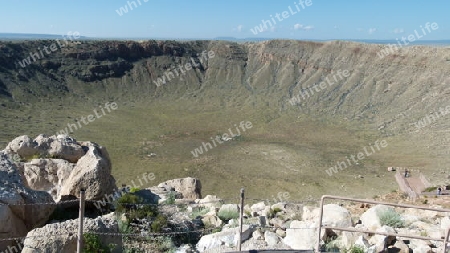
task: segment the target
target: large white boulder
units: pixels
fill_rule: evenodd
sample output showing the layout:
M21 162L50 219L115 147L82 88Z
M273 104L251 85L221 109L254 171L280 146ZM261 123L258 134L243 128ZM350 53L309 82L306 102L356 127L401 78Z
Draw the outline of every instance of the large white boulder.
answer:
M335 204L328 204L323 206L323 212L322 225L326 226L339 227L343 227L345 228L352 227L352 223L351 216L350 212L345 208Z
M98 200L103 199L106 195L110 194L116 190L115 180L111 174L111 162L108 153L105 148L95 143L89 142L82 143L82 145L87 151L85 155L80 158L67 179L61 187L61 196L74 196L78 198L81 189L86 189L86 200Z
M360 219L365 227L370 230L377 230L377 229L382 227L382 225L380 219L380 215L384 212L394 211L395 210L391 207L384 205L377 205L370 208L365 212L361 215Z
M290 227L286 229L286 236L283 240L283 243L296 250L309 250L314 249L317 242L317 224L312 221L301 221L295 220L291 222Z
M33 141L27 136L20 136L10 142L4 151L10 155L19 155L22 161L16 161L16 165L26 186L34 190L45 191L50 193L55 201L59 201L63 196L72 196L79 197L79 192L83 187L86 191L86 200L101 200L116 190L115 181L111 174L111 163L108 153L105 148L95 143L89 142L78 142L74 139L66 135L51 136L39 135Z
M15 164L4 151L0 151L0 203L3 203L0 206L0 239L5 238L24 237L27 232L33 228L44 224L48 219L55 207L52 203L55 203L49 193L41 191L35 191L27 188ZM13 241L4 241L0 240L0 252L6 250L8 246L12 245ZM39 203L47 203L45 206Z
M76 165L62 159L32 159L31 161L23 164L23 172L27 186L35 190L50 192L55 201L59 201L61 197L61 188L63 188L66 180L70 175Z
M184 178L169 180L165 182L159 184L158 187L166 188L168 187L172 188L176 191L181 193L184 199L189 199L193 200L202 198L201 193L201 181L195 178L187 177L189 178Z
M264 236L265 241L269 247L277 245L280 241L280 240L279 236L275 233L270 231L265 231Z
M203 236L199 241L196 246L197 250L200 252L210 251L216 248L220 248L221 246L234 247L237 245L238 237L237 233L239 229L238 227L232 228L225 229L221 232L211 234ZM254 230L250 225L244 225L243 228L242 241L248 240L252 234Z
M33 253L44 252L48 253L71 252L76 252L77 241L78 219L74 219L59 223L48 224L41 228L35 229L29 232L24 242L24 248L22 253ZM109 214L95 219L85 218L84 223L84 234L95 232L100 233L119 233L119 230L117 222L114 217L114 214ZM115 245L113 252L116 253L122 252L122 240L121 236L103 235L99 237L100 241L104 246ZM46 236L40 236L42 235L48 235Z
M370 238L369 241L370 244L378 246L377 247L377 249L382 249L395 243L396 236L388 236L376 234ZM375 231L378 232L389 233L393 234L397 233L394 229L388 226L382 226Z
M40 135L33 140L29 137L27 135L23 135L16 138L9 143L6 148L5 151L9 153L17 154L25 159L29 159L35 156L43 158L59 158L64 159L72 163L76 163L85 153L81 145L74 139L66 135L50 136Z
M12 153L17 154L22 157L28 158L33 156L39 153L39 150L35 147L37 147L37 143L35 142L29 137L27 135L23 135L16 138L11 141L7 146L5 150L8 153Z

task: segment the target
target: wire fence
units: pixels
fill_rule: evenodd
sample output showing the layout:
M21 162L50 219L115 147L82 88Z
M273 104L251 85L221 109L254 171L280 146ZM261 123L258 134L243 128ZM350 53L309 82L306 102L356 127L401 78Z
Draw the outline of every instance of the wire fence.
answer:
M70 226L73 230L53 231L47 234L39 231L23 236L14 236L7 238L0 238L0 253L19 252L28 245L45 245L54 244L61 245L68 240L77 241L77 252L81 252L88 243L88 236L95 236L100 243L110 242L109 246L117 250L112 252L155 252L154 249L148 249L144 247L164 247L168 245L166 240L170 240L172 248L175 242L179 242L175 245L187 244L196 245L202 236L216 232L223 231L222 226L206 227L204 225L194 226L194 221L199 217L186 216L190 218L174 225L185 225L183 226L166 227L157 232L153 231L149 225L132 230L117 228L109 231L90 227L84 231L82 227L86 225L84 214L86 203L93 203L97 201L84 201L84 191L80 191L80 199L61 201L57 203L53 202L35 203L0 203L0 208L5 206L17 209L21 206L45 206L49 205L79 208L79 218L71 222L79 221L78 226ZM275 231L282 230L286 232L290 230L310 230L314 233L318 233L321 229L326 228L328 224L316 223L311 223L310 226L290 227L285 224L280 225L273 222L267 222L270 215L266 213L264 221L260 219L243 221L243 207L245 203L264 203L265 207L270 206L273 200L257 198L245 198L242 189L241 198L216 199L189 201L182 199L178 203L171 201L164 201L160 203L144 203L140 204L132 203L119 203L124 206L128 205L133 206L136 210L144 206L150 206L160 208L173 214L183 212L191 214L202 209L218 208L226 203L236 205L240 211L239 224L228 223L227 228L236 230L228 230L242 240L237 240L236 250L240 253L243 234L243 226L250 226L251 230L256 231L257 229ZM307 204L317 204L323 210L323 196L322 199L311 199L296 201L282 201L273 204L296 205L303 206ZM260 206L257 212L264 212L268 211ZM197 209L185 210L189 207L201 207ZM117 222L120 222L121 216L116 216ZM185 221L192 222L188 225L181 223ZM255 216L254 214L247 214L248 218ZM108 202L108 204L119 204L116 202ZM41 243L30 243L37 240ZM357 200L362 201L372 202L366 200ZM294 215L296 209L293 209Z
M94 231L89 228L82 232L83 238L79 238L80 227L86 226L79 225L77 231L58 231L58 234L36 234L17 237L0 238L0 253L13 252L20 252L23 247L27 245L26 240L42 240L48 241L67 240L65 238L75 238L83 244L86 235L92 235L96 236L101 240L107 237L112 238L119 238L118 240L122 245L122 252L126 249L126 243L129 247L133 247L129 240L157 241L162 238L187 237L194 238L191 242L195 243L199 240L201 236L217 232L217 227L201 227L196 229L191 227L187 227L183 229L179 227L173 231L152 232L150 228L146 230L142 229L138 232L123 231L105 232ZM135 208L140 208L144 206L151 206L160 209L177 207L175 213L179 213L178 208L183 207L197 207L207 209L215 206L219 207L225 204L234 204L239 206L239 200L243 201L243 199L235 198L229 198L227 199L218 199L190 201L181 200L171 201L164 201L160 203L119 203L123 206L132 206ZM16 208L22 206L28 207L31 206L49 206L78 208L83 206L83 214L80 213L78 219L85 225L84 216L84 206L89 203L91 207L96 203L101 203L105 205L117 205L117 201L113 202L85 200L81 197L80 199L66 200L57 203L53 202L33 203L0 203L0 207L5 206ZM320 199L309 199L298 201L278 201L287 204L298 205L311 204L319 204ZM246 203L257 203L262 202L266 205L275 204L275 200L258 198L245 198ZM262 224L245 224L252 226L252 229L279 229L279 227ZM287 228L292 230L303 229L318 229L318 227L306 227L302 228ZM240 224L233 228L238 228L244 225L241 220ZM192 217L192 221L197 217ZM80 248L78 252L82 252Z

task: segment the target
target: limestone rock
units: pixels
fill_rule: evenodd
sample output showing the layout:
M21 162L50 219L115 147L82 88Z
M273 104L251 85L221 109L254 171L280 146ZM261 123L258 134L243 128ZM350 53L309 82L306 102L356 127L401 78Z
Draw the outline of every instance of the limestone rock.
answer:
M202 199L196 199L195 202L196 203L199 205L197 206L206 207L210 209L217 209L221 207L224 203L224 201L216 196L214 195L208 195Z
M389 210L393 211L395 210L391 207L383 205L377 205L370 208L365 212L361 215L360 219L365 227L370 230L375 230L382 227L380 220L380 215L381 213L389 211Z
M76 252L77 240L78 219L70 220L60 223L48 224L41 228L34 229L28 233L27 238L24 242L24 248L22 253L32 253L45 252L49 253L70 252ZM119 233L119 230L117 222L114 218L114 214L110 214L95 219L85 218L84 229L85 233L93 232L104 233ZM122 240L120 236L105 236L103 235L99 237L103 245L107 246L111 244L116 246L112 252L122 252ZM39 236L44 234L49 236L45 237Z
M223 222L220 218L215 215L205 215L202 219L203 224L207 225L208 226L220 227L223 223Z
M254 213L255 213L260 216L263 215L264 217L264 212L266 208L266 206L264 202L259 202L255 204L254 204L250 207L253 214Z
M395 244L394 243L393 248L395 251L395 252L402 253L409 253L410 251L409 247L401 240L397 240ZM394 249L399 249L397 250Z
M36 203L54 203L51 195L45 192L32 190L26 187L16 166L9 158L6 152L0 150L0 202L7 205L0 205L0 239L4 238L21 237L25 236L28 231L37 226L43 225L48 219L55 207L54 205L32 205ZM0 252L4 250L11 245L12 241L0 241Z
M252 234L252 238L256 240L264 240L264 234L260 231L262 230L257 229L259 230L255 230Z
M204 252L222 246L222 245L230 247L235 247L237 243L237 237L236 239L237 233L239 228L231 228L229 229L225 229L221 232L211 234L203 236L199 241L196 246L197 250L200 252ZM244 225L243 228L242 241L249 239L253 232L253 228L248 225Z
M169 180L158 185L158 187L170 187L174 189L175 191L180 192L183 196L184 199L189 199L193 200L202 198L201 193L201 184L199 179L189 177L185 178Z
M317 242L317 226L314 222L310 221L301 221L295 220L290 224L290 228L286 229L286 236L283 240L283 243L296 250L309 250L314 249Z
M37 143L32 140L31 138L26 135L24 135L16 138L9 143L6 148L6 152L11 153L17 154L22 157L27 157L27 158L32 156L38 154L38 150L36 149Z
M58 135L56 138L52 139L51 138L48 140L54 140L50 144L47 153L50 157L60 158L68 161L72 163L76 163L85 153L81 145L72 138L68 136L62 136ZM43 143L40 145L49 145Z
M99 200L108 194L116 190L115 181L111 174L111 165L108 153L105 148L94 143L88 142L81 144L88 149L85 155L79 159L76 165L73 169L69 177L62 186L61 195L70 195L79 198L79 193L83 187L86 191L86 199L91 200Z
M269 231L265 231L264 235L264 239L266 242L268 246L274 246L278 244L280 240L280 239L276 233Z
M396 240L396 236L388 236L375 234L371 239L370 237L369 243L373 245L376 245L377 249L377 250L382 251L383 249L387 249L387 247L395 244ZM378 232L391 233L395 234L397 232L392 228L386 225L379 228L375 231Z
M350 212L345 208L335 204L328 204L323 206L323 213L322 224L326 226L338 227L342 227L346 228L348 227L352 227L352 223L351 216ZM317 221L319 217L320 216L317 216Z
M67 179L75 166L75 164L72 164L65 160L61 159L34 159L29 162L24 163L23 173L27 184L31 189L49 192L52 196L55 201L59 201L61 197L61 188L64 187L66 179Z

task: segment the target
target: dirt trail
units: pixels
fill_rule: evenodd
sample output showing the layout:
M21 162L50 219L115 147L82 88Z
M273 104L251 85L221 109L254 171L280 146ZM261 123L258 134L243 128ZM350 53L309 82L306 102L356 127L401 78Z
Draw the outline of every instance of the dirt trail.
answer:
M426 188L425 186L418 176L414 176L406 178L406 181L409 185L411 189L419 195L421 195L421 192Z

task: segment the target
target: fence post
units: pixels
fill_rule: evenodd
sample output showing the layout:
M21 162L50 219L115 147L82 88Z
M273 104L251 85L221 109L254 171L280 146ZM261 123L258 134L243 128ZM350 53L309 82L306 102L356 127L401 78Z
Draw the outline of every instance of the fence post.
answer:
M450 230L450 228L447 228L446 231L444 241L444 246L443 253L447 253L448 246L447 246L449 238Z
M323 195L320 202L320 210L319 214L318 229L318 233L317 231L318 236L316 245L315 249L315 253L320 253L321 251L320 245L321 241L321 230L322 226L323 212L325 197L325 195Z
M77 253L81 253L83 248L83 231L85 204L85 191L86 190L82 189L80 191L80 196L79 215L79 225L78 229L77 248Z
M238 250L240 253L241 249L242 238L243 224L243 218L244 200L244 188L241 188L241 192L240 197L241 197L240 206L240 218L239 223L238 240Z

